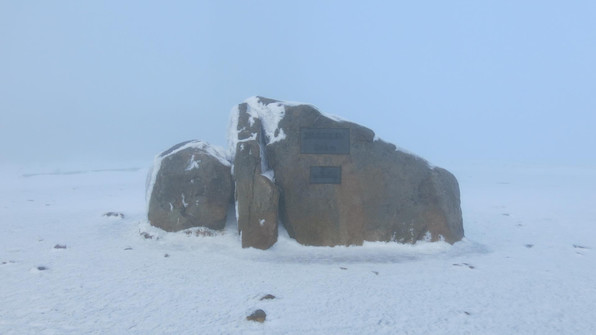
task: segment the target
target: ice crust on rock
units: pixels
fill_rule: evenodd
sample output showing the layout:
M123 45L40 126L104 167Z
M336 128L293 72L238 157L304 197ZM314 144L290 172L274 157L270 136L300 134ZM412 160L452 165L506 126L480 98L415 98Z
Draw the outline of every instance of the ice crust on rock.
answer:
M285 106L291 106L295 103L290 103L278 101L268 103L264 103L259 96L253 96L244 101L247 105L247 112L249 115L249 125L252 126L256 119L260 119L262 125L262 129L266 138L266 144L271 144L285 139L286 135L283 129L279 128L279 122L285 117ZM253 139L238 140L238 123L239 111L238 106L234 106L231 111L228 133L229 156L234 158L236 149L237 143Z
M282 140L286 138L286 136L282 129L279 128L279 123L283 118L285 114L285 105L281 102L276 102L267 104L263 103L259 97L251 97L244 102L248 105L247 113L251 116L251 126L254 122L254 118L259 118L261 121L263 129L268 140L268 144L274 143Z
M256 119L260 119L263 131L266 137L265 145L273 144L286 138L285 131L278 126L285 115L286 107L290 107L304 105L310 106L321 113L325 117L338 122L349 122L338 116L321 112L316 106L306 103L282 101L264 102L263 98L254 95L243 102L247 104L247 112L249 115L249 125L252 126ZM238 104L231 109L227 136L229 151L228 155L234 158L236 149L237 143L253 139L238 140L238 121L239 113Z

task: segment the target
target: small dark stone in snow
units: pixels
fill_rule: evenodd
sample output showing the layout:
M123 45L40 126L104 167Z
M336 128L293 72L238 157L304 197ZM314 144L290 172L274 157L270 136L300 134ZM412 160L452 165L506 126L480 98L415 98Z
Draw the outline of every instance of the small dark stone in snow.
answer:
M277 298L274 295L268 294L264 296L259 300L263 301L261 300L269 300Z
M117 217L124 218L124 214L123 213L115 212L107 212L103 214L103 216L110 217Z
M128 247L123 250L133 250L133 248L132 247Z
M167 254L164 254L165 259L166 258L170 257L170 255L166 253Z
M38 265L37 270L42 271L49 269L45 266L39 266Z
M347 268L345 267L340 267L341 270L347 270Z
M453 264L453 266L465 266L471 269L475 269L475 266L471 265L467 263L462 263L460 264Z
M245 318L250 321L254 321L262 323L264 322L266 318L266 314L263 310L259 309L255 311L250 315Z
M54 247L54 249L65 249L67 248L66 245L56 244Z
M588 247L580 245L574 244L573 247L577 249L589 249Z
M508 213L502 213L503 216L510 216L510 214Z
M525 247L530 248L531 248L535 245L531 244L526 244Z
M466 311L463 312L467 315L471 315L471 313Z
M376 276L377 275L380 273L378 271L372 271L372 274L373 272Z
M153 235L150 234L146 232L143 232L139 234L146 239L153 239Z

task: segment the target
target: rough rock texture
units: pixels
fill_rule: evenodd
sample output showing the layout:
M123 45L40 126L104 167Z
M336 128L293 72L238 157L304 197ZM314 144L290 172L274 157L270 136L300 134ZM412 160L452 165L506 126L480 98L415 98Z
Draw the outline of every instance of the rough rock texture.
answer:
M251 171L254 177L251 185L256 185L261 173L260 164L275 171L275 183L280 193L279 205L281 220L292 237L302 244L326 246L343 245L359 245L366 241L394 241L412 243L421 240L456 242L464 236L458 183L454 176L444 169L431 167L426 161L414 155L398 150L395 145L376 139L373 131L362 126L324 115L310 105L291 104L255 97L240 105L237 129L241 130L236 149L235 171L237 190L239 224L248 214L252 223L243 223L241 228L252 225L259 219L252 212L252 207L275 209L275 199L267 206L268 197L256 191L257 187L240 185L239 180L244 178L250 181ZM300 132L313 129L324 130L311 136ZM243 202L257 202L258 206L239 206ZM241 171L240 166L249 167L245 177ZM265 192L275 193L268 183ZM334 171L324 170L330 167ZM329 150L333 153L322 153Z
M247 103L239 105L236 117L237 138L233 171L236 191L236 207L239 233L242 237L242 248L251 247L262 249L267 249L277 242L278 230L278 205L279 193L274 183L267 174L272 171L267 171L265 162L261 151L263 138L261 120L250 117Z
M266 314L263 310L259 309L257 310L256 310L250 315L246 317L247 320L252 321L263 323L266 319Z
M148 219L152 225L168 231L177 231L193 227L206 227L212 229L223 229L226 221L227 210L233 199L233 183L230 169L231 165L222 152L206 143L199 141L189 141L177 145L157 156L153 168L148 177L147 195L148 199Z

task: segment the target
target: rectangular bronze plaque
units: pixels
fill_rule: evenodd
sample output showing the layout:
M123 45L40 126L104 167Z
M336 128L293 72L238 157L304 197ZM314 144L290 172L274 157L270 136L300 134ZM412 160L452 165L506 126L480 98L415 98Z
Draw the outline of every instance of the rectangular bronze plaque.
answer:
M300 128L300 136L301 154L350 154L350 128Z
M341 184L341 166L310 166L310 184Z

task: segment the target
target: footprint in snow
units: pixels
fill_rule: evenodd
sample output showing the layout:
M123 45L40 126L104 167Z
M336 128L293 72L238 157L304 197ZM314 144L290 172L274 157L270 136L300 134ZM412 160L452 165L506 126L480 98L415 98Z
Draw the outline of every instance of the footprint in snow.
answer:
M573 247L577 249L589 249L591 248L582 245L574 244L573 243Z
M585 251L591 249L588 247L583 245L573 244L573 248L576 249L576 254L581 255L583 256Z

